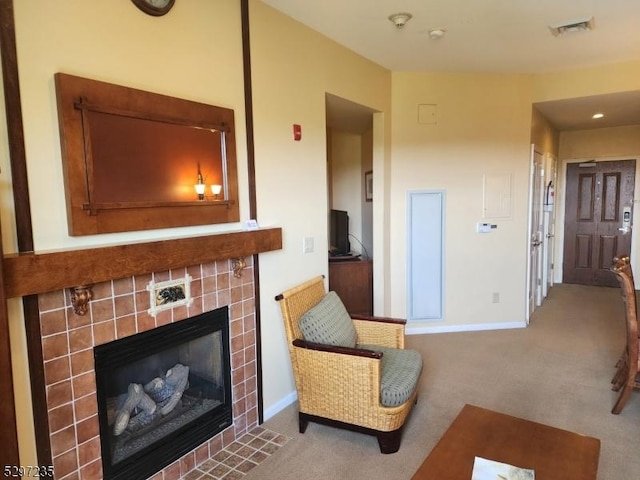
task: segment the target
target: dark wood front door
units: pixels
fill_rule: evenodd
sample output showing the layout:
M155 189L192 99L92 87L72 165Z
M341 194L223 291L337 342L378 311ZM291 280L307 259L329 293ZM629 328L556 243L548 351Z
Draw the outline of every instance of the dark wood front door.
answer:
M599 286L618 286L616 278L609 270L615 255L630 254L631 244L631 231L622 232L624 212L632 219L633 198L635 181L635 160L612 161L577 163L568 164L567 175L564 245L563 282Z

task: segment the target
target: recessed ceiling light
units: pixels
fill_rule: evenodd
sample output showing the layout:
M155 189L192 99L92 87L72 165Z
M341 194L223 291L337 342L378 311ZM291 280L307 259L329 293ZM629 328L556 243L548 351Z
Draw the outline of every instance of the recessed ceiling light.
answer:
M592 118L595 119L599 119L604 117L604 114L602 113L596 113L592 115Z

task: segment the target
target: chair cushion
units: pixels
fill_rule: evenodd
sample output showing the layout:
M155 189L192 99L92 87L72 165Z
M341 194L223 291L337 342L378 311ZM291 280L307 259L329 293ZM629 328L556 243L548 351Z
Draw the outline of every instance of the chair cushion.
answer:
M336 346L355 347L357 338L357 333L353 322L342 301L335 292L330 291L323 297L319 303L308 311L300 318L299 325L305 340L310 342Z
M381 362L381 404L388 407L393 407L398 406L406 402L410 397L416 388L422 369L423 364L421 355L418 351L407 349L401 349L371 345L357 345L361 348L382 352L383 356Z

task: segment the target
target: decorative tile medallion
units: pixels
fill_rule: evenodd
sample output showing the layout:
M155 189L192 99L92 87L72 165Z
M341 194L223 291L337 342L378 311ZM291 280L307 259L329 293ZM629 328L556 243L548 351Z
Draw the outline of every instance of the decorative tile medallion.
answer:
M190 287L192 279L191 275L187 275L183 278L174 280L169 280L157 283L150 281L146 288L150 293L150 306L148 313L154 317L161 311L183 305L189 306L194 301L191 297Z

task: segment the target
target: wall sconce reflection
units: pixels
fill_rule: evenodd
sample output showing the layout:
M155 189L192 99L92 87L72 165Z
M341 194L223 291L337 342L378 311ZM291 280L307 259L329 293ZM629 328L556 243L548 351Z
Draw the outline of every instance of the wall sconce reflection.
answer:
M218 200L222 189L222 185L212 184L211 186L211 190L214 196L214 200Z
M199 171L197 177L197 182L194 186L196 192L198 196L198 200L202 201L205 197L205 192L206 186L203 179L202 175Z

